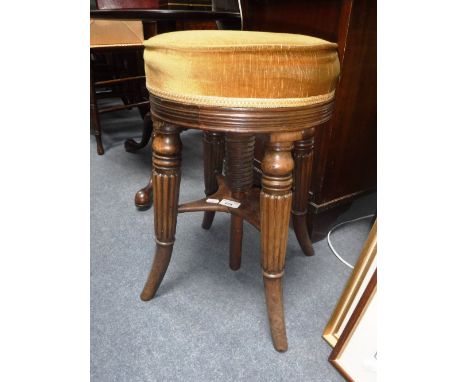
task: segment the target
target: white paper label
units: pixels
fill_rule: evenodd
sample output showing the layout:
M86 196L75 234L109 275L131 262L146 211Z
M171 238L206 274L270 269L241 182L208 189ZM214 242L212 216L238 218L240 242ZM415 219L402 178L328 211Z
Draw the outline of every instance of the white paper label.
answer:
M219 199L213 199L210 198L206 199L207 204L208 203L212 203L217 204L219 203Z
M238 208L241 204L241 203L234 201L233 201L226 199L224 199L218 204L223 205L232 208Z

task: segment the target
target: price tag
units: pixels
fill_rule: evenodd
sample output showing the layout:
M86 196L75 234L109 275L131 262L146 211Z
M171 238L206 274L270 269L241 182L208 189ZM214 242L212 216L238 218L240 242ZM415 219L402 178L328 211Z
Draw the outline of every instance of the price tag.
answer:
M234 201L226 199L224 199L218 204L223 205L232 208L238 208L241 204L241 203Z
M209 203L217 204L219 203L219 199L213 199L210 198L206 199L206 202Z

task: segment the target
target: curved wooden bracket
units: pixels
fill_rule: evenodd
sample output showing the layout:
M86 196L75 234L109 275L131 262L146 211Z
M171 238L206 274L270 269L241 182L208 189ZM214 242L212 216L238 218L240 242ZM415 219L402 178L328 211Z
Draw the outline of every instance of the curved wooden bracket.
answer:
M241 200L236 199L233 195L230 189L226 186L224 177L221 175L217 175L217 181L219 186L217 191L206 198L178 205L178 213L195 212L204 211L223 212L232 214L243 218L253 226L258 229L260 229L259 209L259 198L260 190L257 188L253 188L245 194L245 197ZM231 208L220 204L208 203L206 199L216 199L220 201L226 199L240 202L242 204L237 208Z

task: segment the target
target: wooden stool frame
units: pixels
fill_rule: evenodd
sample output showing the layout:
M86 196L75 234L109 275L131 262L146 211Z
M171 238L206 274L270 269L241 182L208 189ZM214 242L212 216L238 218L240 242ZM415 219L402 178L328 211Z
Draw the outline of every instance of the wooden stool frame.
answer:
M164 276L170 261L175 240L176 225L178 213L197 211L205 211L203 227L210 228L215 211L231 213L231 230L230 263L232 270L240 267L242 227L243 219L261 231L261 259L267 308L273 344L277 351L286 351L288 347L285 326L282 289L290 213L294 204L293 216L299 217L295 224L300 224L305 204L300 200L293 200L293 170L295 161L291 153L295 146L298 151L295 162L301 167L295 174L296 182L310 173L308 154L312 146L311 141L315 127L329 120L332 112L333 99L308 106L281 108L237 108L188 105L163 99L150 94L151 114L155 128L153 143L153 187L156 245L156 251L152 267L141 296L142 300L147 301L153 298ZM179 134L185 128L203 129L210 162L205 165L205 191L208 197L233 199L242 202L238 209L216 204L207 203L205 199L179 205L180 169L182 147ZM266 150L262 163L262 191L252 188L252 171L240 162L252 156L254 134L265 134ZM221 141L224 135L226 142L226 179L220 173L223 155Z

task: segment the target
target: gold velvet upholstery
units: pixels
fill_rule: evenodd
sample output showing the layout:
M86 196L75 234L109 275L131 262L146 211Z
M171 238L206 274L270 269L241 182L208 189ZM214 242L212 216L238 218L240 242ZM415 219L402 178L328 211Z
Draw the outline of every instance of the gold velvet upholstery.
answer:
M336 49L337 45L324 40L303 35L263 32L214 30L190 30L162 34L145 41L145 50L144 54L147 88L153 95L174 101L190 104L212 106L268 108L275 107L292 107L310 105L333 98L340 67Z
M124 46L139 46L143 45L144 38L143 37L143 26L141 21L129 21L107 20L90 20L90 42L91 48Z

